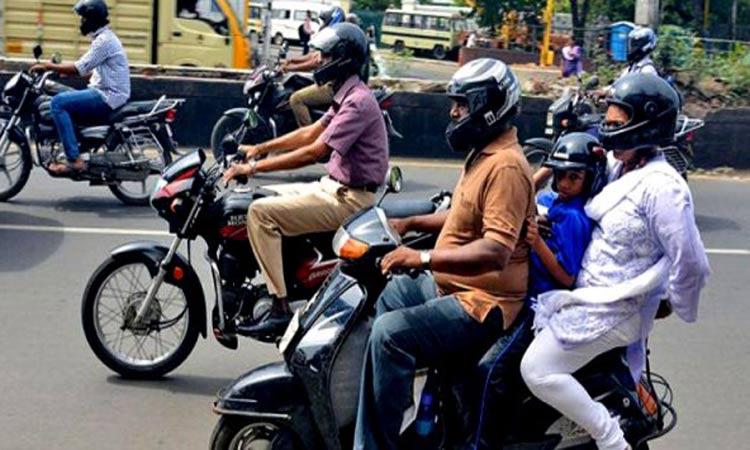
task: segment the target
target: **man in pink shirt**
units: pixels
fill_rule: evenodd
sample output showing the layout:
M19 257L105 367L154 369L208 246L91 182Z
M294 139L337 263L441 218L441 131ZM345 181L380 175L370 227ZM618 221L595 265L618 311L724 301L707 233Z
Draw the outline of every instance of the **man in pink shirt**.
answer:
M336 230L344 220L359 210L373 204L375 191L384 183L388 162L388 143L385 123L377 101L358 76L367 60L368 43L360 27L347 23L341 23L325 29L315 35L310 44L323 54L323 64L314 74L317 85L333 82L335 92L333 104L326 115L317 122L265 143L241 147L248 163L234 166L226 171L224 178L227 182L239 175L251 176L257 173L293 169L313 164L330 155L330 159L325 167L327 175L315 182L268 186L281 195L254 201L249 209L247 223L249 239L274 301L270 313L257 323L243 328L247 333L262 335L273 335L282 333L291 317L281 254L281 237ZM282 154L257 161L256 157L273 152Z

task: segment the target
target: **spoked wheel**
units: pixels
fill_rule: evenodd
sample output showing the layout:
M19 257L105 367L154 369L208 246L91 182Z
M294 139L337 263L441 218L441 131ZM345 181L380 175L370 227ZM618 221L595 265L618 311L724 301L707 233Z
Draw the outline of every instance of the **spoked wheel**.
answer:
M23 188L29 179L32 163L30 152L23 148L17 143L9 139L6 144L6 148L0 148L0 201L7 201L19 193Z
M135 206L147 206L151 195L160 177L161 172L172 160L171 155L168 151L164 151L164 147L150 136L137 136L131 140L131 151L134 159L139 160L146 159L149 165L149 173L146 178L140 181L123 181L109 186L112 193L121 201L125 204ZM124 153L127 151L125 144L121 144L115 151Z
M109 368L125 377L144 379L158 378L180 365L192 351L200 331L199 314L191 314L186 293L181 287L164 282L157 292L154 300L141 321L135 321L137 313L145 298L153 277L144 257L135 256L107 260L95 273L85 290L82 307L82 323L86 339L97 357Z
M256 420L244 417L222 416L213 431L210 446L211 450L294 450L302 448L295 443L294 435L289 430L278 424L266 421Z

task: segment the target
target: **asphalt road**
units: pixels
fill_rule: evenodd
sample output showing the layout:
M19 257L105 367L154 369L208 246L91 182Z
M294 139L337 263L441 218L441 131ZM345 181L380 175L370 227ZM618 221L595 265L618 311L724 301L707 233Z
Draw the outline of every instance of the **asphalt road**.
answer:
M237 352L226 350L212 339L200 341L186 363L164 380L155 382L133 382L120 379L99 363L86 345L80 325L80 299L87 279L113 247L132 240L150 238L168 243L165 224L148 208L123 207L107 190L50 178L37 169L23 192L11 203L0 204L0 398L0 449L205 449L216 418L210 410L215 392L237 375L278 357L274 347L243 339ZM746 197L749 185L741 181L691 180L697 209L697 220L710 253L713 274L702 300L699 322L689 326L673 318L658 324L651 341L653 369L668 377L674 389L679 417L677 429L652 445L652 449L748 449L750 389L746 380L750 365L746 348L750 338L747 322L750 312L744 283L750 274L750 207ZM405 165L405 196L423 196L454 185L459 173L456 166ZM283 175L261 179L263 183L314 178L320 168L293 176ZM205 289L211 286L204 263L196 258ZM141 230L144 236L134 236L132 230ZM202 245L192 249L197 256Z

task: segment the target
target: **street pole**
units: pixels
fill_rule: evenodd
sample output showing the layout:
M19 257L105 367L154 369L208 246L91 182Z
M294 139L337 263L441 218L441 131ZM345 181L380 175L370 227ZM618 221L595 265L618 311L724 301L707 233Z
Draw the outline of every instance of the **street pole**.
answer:
M704 23L703 25L705 37L707 37L708 33L709 26L710 4L710 0L704 0Z
M540 66L544 67L552 64L554 59L554 53L550 50L550 46L552 23L554 11L554 0L547 0L547 5L543 13L544 31L542 44L540 52Z
M270 48L272 33L271 19L272 15L272 0L266 0L264 9L263 14L263 53L262 57L268 67L271 65Z
M655 27L659 25L660 19L660 15L659 0L636 0L635 9L635 23L638 25L643 25L651 27Z

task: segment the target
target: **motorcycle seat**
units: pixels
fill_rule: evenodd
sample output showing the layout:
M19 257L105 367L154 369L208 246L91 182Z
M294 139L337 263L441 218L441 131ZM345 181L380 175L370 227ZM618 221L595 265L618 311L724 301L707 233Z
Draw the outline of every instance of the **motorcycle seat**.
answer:
M108 119L110 123L121 122L124 118L148 113L152 110L157 103L157 100L150 100L148 101L138 101L130 102L115 110L109 115Z
M429 200L395 200L390 202L385 202L383 209L387 218L403 218L417 215L421 215L433 213L435 210L435 204Z

